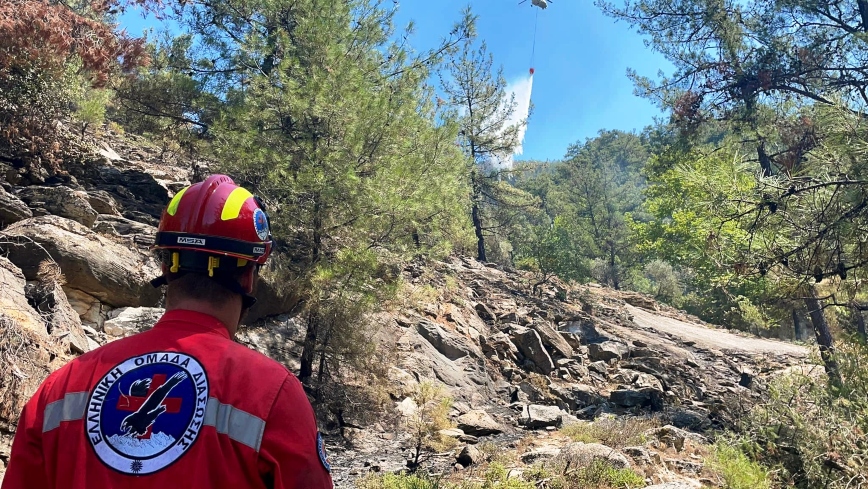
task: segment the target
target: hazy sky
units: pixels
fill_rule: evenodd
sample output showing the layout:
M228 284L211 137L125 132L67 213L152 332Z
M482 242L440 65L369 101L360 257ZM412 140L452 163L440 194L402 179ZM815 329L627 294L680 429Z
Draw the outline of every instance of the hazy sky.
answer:
M538 25L533 63L535 70L531 100L533 109L523 143L523 154L515 159L561 159L569 144L592 137L601 129L639 130L662 113L649 102L634 95L632 82L625 76L627 68L634 68L639 74L654 77L660 69L671 72L671 64L645 47L640 36L631 31L627 25L604 16L591 0L551 0L546 11L530 6L530 0L519 6L518 0L476 0L471 4L478 17L477 31L495 57L495 64L503 65L507 82L515 84L526 80L531 63L535 19ZM411 20L415 21L415 34L410 40L417 50L434 47L459 17L462 9L468 2L461 0L404 0L399 3L398 25L403 26ZM121 25L134 34L140 33L149 23L138 14L129 13L121 19Z

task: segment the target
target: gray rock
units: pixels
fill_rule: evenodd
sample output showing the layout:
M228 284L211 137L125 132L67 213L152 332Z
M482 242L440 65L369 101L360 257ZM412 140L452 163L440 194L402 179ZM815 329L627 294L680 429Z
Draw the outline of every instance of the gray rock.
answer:
M495 315L489 307L489 306L483 303L479 302L480 303L476 303L474 307L479 317L483 320L490 321L495 319L496 317Z
M22 271L6 258L0 256L0 317L17 322L20 327L33 332L44 338L48 338L46 326L39 314L31 307L25 294L26 281Z
M59 282L60 275L59 268L52 274L43 274L42 280L28 284L27 291L27 296L31 304L35 305L37 311L51 324L51 336L56 339L65 351L76 354L86 353L92 349L82 325L80 317L70 304Z
M114 310L111 314L111 318L105 321L104 326L104 330L107 335L111 337L118 338L127 337L150 328L158 321L165 311L161 308L137 307L127 307Z
M544 460L555 458L561 453L561 449L553 446L546 445L524 453L520 457L523 463L529 465Z
M140 236L145 240L153 241L157 232L157 228L153 226L135 221L119 216L104 214L100 214L97 218L93 227L94 231L109 235L123 236L127 236L131 235Z
M620 389L612 391L609 397L610 402L623 407L650 407L655 410L663 409L663 392L653 388L640 388L638 389Z
M705 429L711 425L711 422L706 415L689 409L682 410L679 410L672 415L671 420L672 425L678 428L701 430Z
M479 449L472 445L466 445L461 451L457 457L457 462L463 466L463 467L467 467L471 465L480 463L483 459L483 454Z
M582 409L590 405L594 405L598 404L604 400L603 398L595 388L584 384L569 384L567 385L554 385L549 388L552 392L572 410Z
M592 363L588 367L589 371L598 373L602 375L608 375L608 364L604 361L597 361Z
M513 364L518 364L518 359L519 351L516 346L505 333L499 331L489 335L480 336L480 342L483 353L489 357L494 356L501 360L505 360Z
M32 217L32 212L23 201L14 195L5 191L1 186L0 188L0 229L6 226L25 219Z
M486 412L482 410L473 410L461 415L457 419L457 428L461 430L466 434L477 436L484 436L498 434L502 432L500 425Z
M154 305L159 301L161 293L148 282L159 274L156 264L150 256L129 249L95 233L80 223L57 216L43 216L29 219L13 224L0 233L0 250L21 269L28 280L37 280L40 264L45 260L55 261L59 266L66 282L65 287L82 291L106 304L116 307Z
M90 204L87 193L82 191L77 191L65 186L48 187L42 186L31 186L23 189L18 193L18 197L32 208L43 208L50 214L73 220L89 228L94 224L98 214Z
M87 198L92 208L100 214L120 216L117 204L113 197L108 192L101 190L93 190L87 192Z
M566 332L571 334L578 338L581 344L599 343L608 339L597 330L593 319L590 315L581 314L564 322L561 328L561 332Z
M525 358L529 359L538 368L540 372L547 375L555 369L555 365L545 348L539 335L535 330L516 325L511 325L510 330L510 338Z
M558 406L548 406L532 404L525 406L519 419L519 424L529 429L533 429L544 428L550 426L558 426L561 424L563 411Z
M590 359L596 361L605 361L607 362L613 359L625 359L629 354L629 350L627 346L622 343L611 341L607 341L600 343L593 343L588 346Z
M451 360L455 360L476 353L476 348L464 337L456 333L447 331L439 325L428 320L422 320L417 325L417 330L419 334L432 344L440 353Z
M544 322L538 321L532 324L531 328L535 330L539 335L544 345L549 347L553 355L559 356L565 358L571 358L574 353L573 349L561 335L558 331L554 330L550 325Z
M625 455L614 449L604 445L596 443L587 443L577 442L569 444L563 448L560 456L564 461L569 462L574 466L587 466L595 460L602 460L619 469L628 468L632 465Z

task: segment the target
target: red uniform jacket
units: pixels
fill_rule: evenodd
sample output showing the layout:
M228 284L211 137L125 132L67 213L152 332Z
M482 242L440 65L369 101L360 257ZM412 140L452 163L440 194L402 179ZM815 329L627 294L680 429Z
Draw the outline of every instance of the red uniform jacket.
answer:
M282 365L230 340L226 327L210 316L192 311L168 311L153 329L112 343L77 358L48 377L22 411L2 489L79 488L245 488L332 489L330 469L311 407L297 379Z

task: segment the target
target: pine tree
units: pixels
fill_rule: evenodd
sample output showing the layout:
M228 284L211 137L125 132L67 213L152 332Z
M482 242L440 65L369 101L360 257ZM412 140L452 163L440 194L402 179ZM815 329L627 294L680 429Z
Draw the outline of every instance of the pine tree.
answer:
M471 216L477 243L477 258L481 261L487 261L485 238L509 216L502 216L500 223L491 215L492 222L484 222L493 211L508 212L512 208L532 207L533 202L529 195L515 195L517 190L500 182L501 170L498 165L509 160L515 149L520 143L518 137L527 120L512 123L516 109L515 96L506 94L506 83L501 67L494 71L494 61L484 42L477 44L475 36L470 36L463 43L460 50L449 60L441 81L448 102L460 115L460 144L468 160L468 173L471 190ZM468 8L466 15L471 15Z

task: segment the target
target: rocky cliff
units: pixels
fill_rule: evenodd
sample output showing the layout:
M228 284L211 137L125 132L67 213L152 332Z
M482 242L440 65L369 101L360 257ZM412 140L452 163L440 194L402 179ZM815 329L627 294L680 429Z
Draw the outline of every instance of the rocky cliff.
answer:
M457 471L489 461L497 450L514 455L507 461L518 477L523 467L562 456L596 459L637 470L649 484L675 481L688 487L715 483L702 466L709 432L730 425L733 416L761 395L766 377L807 363L805 348L779 342L754 339L717 330L641 295L588 286L571 286L554 279L534 290L532 275L456 257L440 262L411 264L402 272L405 286L400 301L374 316L390 402L384 413L325 410L320 421L328 434L338 487L352 487L353 480L368 472L406 469L412 441L402 420L414 414L413 393L424 381L444 386L453 400L448 415L452 426L441 435L454 440L453 448L434 455L426 464L436 470ZM4 366L0 384L0 472L5 466L17 414L42 378L74 356L152 325L162 312L159 292L147 283L157 275L157 265L148 251L162 207L175 192L190 183L193 165L173 163L144 141L109 133L107 141L85 143L65 174L31 174L0 158L0 355ZM287 315L295 300L278 296L266 283L261 300L238 340L292 367L297 363L303 332L295 319Z

